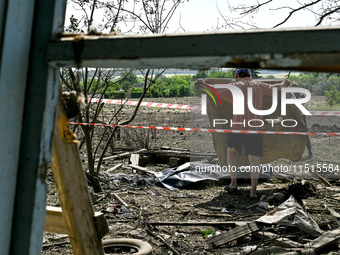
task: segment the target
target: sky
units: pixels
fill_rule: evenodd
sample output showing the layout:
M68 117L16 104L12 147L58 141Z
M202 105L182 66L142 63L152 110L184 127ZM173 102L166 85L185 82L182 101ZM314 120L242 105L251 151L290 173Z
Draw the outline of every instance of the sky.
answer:
M223 24L224 20L218 10L225 16L237 18L241 16L230 13L228 6L228 2L235 6L240 3L253 4L264 1L245 0L241 1L237 0L189 0L180 5L177 11L176 15L181 18L181 26L188 32L198 32L210 30ZM254 16L253 21L256 22L259 28L270 28L283 20L289 12L288 8L277 10L272 10L279 7L282 7L276 4L282 1L274 1L274 4L268 5L269 7L263 6L259 12ZM312 26L316 23L314 15L307 11L301 11L293 15L285 25L280 26L281 28L290 27L303 27ZM299 6L296 0L286 0L283 4L293 8ZM178 27L178 19L174 18L174 22L171 24L174 28ZM244 21L249 21L249 17L242 20Z
M235 6L239 4L246 3L247 5L265 2L265 0L186 0L182 0L183 2L179 6L169 25L168 33L181 32L192 32L215 31L217 27L222 31L231 30L230 28L226 29L220 27L225 23L221 14L225 17L240 18L240 16L235 13L231 13L228 7L228 4ZM251 18L250 16L238 20L246 22L255 22L259 28L270 28L283 20L288 14L290 10L287 8L280 8L283 6L288 6L292 8L300 7L296 0L276 0L268 5L261 7L260 11ZM315 18L309 11L300 11L293 15L286 24L280 26L280 28L293 27L303 27L312 26L316 23ZM76 14L75 10L69 5L67 9L67 13L66 17L68 17L72 14ZM101 16L96 9L95 22L101 22ZM300 2L307 2L307 0L300 0ZM66 24L69 19L66 18ZM279 8L281 9L278 10L272 10Z

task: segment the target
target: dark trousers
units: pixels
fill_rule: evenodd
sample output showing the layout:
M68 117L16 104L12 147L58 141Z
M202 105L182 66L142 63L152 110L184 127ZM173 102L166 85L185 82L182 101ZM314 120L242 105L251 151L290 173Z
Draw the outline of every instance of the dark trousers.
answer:
M308 135L304 136L306 137L306 146L310 155L311 152L312 154L311 145L310 139ZM307 126L306 115L301 115L303 116L303 120L306 126Z

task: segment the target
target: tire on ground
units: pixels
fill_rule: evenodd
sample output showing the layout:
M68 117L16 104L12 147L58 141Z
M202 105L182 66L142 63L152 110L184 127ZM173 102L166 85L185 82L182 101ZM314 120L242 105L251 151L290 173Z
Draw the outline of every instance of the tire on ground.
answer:
M103 240L103 244L104 250L105 252L105 248L112 247L129 247L134 248L138 251L137 252L132 254L137 255L148 255L152 254L152 246L148 243L144 241L138 239L126 238L121 238L119 239L113 239Z

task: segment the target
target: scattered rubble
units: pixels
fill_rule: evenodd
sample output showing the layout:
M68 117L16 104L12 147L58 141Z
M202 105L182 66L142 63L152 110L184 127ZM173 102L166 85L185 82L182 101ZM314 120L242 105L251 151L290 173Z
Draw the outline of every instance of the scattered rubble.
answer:
M239 193L234 195L224 191L224 186L227 182L228 175L208 172L207 175L201 175L201 182L196 182L198 177L188 170L195 170L195 164L188 163L171 168L167 164L144 164L141 158L145 158L150 151L135 152L136 150L110 160L115 161L98 174L105 191L98 194L90 193L96 211L103 213L108 221L110 233L103 239L135 238L142 240L152 245L155 254L252 254L284 254L288 255L309 254L339 254L340 224L340 214L339 197L340 185L337 179L326 179L330 186L318 179L292 179L288 176L278 175L274 179L270 176L260 179L258 190L259 197L255 200L249 198L249 180L241 180ZM46 233L43 246L43 254L67 253L70 248L68 240L64 235L60 237ZM58 205L58 200L49 200L54 206ZM153 160L158 157L149 154L148 160ZM188 151L176 150L186 156ZM162 155L172 154L163 149ZM213 158L211 154L207 153L209 160ZM163 186L170 185L170 191ZM51 187L50 194L56 194Z

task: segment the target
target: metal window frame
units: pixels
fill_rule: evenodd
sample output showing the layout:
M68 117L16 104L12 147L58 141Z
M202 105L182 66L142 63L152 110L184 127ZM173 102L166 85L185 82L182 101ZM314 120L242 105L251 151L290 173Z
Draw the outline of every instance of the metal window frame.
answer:
M45 175L51 156L51 143L55 112L59 87L59 69L50 66L46 60L46 48L47 42L63 31L63 25L67 0L46 1L42 0L1 0L0 5L0 37L0 92L1 96L0 107L1 122L0 127L1 132L0 141L0 198L2 202L0 209L0 240L1 254L40 254L41 252L46 206L46 198L47 188Z
M53 121L56 106L59 84L58 73L61 66L74 67L176 68L203 69L214 67L246 67L270 69L335 72L340 72L340 27L238 31L234 32L175 35L128 36L110 36L104 35L96 36L62 35L64 17L66 6L66 0L45 1L41 0L2 0L0 16L0 91L2 98L0 102L0 112L2 119L0 123L0 160L2 168L0 172L0 199L2 203L0 210L0 244L3 254L40 254L45 214L46 184L45 179L45 170L50 161Z

